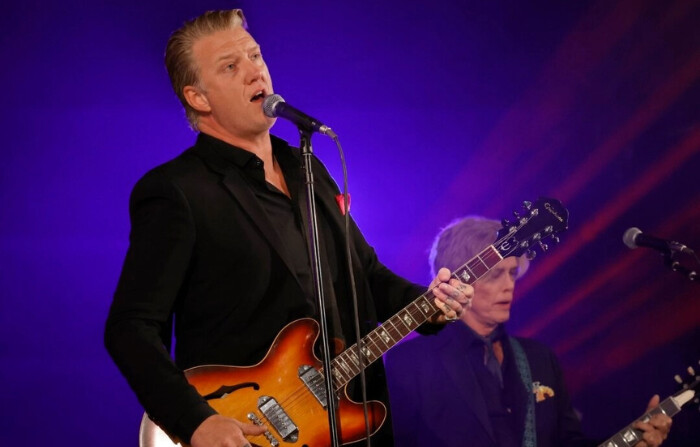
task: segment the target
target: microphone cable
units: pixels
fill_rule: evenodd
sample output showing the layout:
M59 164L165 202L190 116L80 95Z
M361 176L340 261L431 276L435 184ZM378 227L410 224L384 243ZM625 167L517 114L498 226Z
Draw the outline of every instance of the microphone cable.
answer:
M362 348L362 339L359 320L359 310L356 286L352 263L351 250L351 244L352 238L350 232L350 203L348 189L348 180L347 169L343 150L337 135L329 135L335 143L338 150L343 174L343 198L345 237L345 250L351 294L353 306L354 328L356 340L356 353L359 360L360 378L360 384L365 425L366 443L366 447L371 447L369 420L368 413L367 391L365 369L365 358Z

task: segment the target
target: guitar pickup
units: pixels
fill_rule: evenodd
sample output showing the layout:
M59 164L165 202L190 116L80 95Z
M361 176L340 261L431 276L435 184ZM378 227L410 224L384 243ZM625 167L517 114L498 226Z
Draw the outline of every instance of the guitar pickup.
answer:
M324 378L316 369L308 365L301 365L298 370L298 374L300 379L322 406L325 409L327 409L327 396Z

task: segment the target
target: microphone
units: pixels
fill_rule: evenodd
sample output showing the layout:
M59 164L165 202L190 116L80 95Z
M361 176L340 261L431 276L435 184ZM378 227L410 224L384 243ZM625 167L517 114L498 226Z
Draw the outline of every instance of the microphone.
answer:
M313 132L318 132L332 138L336 138L336 134L328 126L324 125L318 120L310 116L287 104L279 94L272 94L265 98L262 105L264 114L270 118L281 117L286 119L297 125L300 129Z
M663 253L669 254L673 252L680 252L688 254L694 254L693 250L682 244L675 241L671 241L659 238L643 233L639 228L631 227L624 232L623 239L624 244L631 249L634 249L638 247L645 247L652 248Z

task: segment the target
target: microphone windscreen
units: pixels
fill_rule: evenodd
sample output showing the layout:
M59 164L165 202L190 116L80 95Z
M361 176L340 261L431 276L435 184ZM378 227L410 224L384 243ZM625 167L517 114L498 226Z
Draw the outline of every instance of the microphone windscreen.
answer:
M635 227L631 227L625 231L623 237L623 241L626 246L631 249L634 249L638 247L636 243L636 237L643 232L640 229Z
M273 94L268 96L264 99L262 107L263 107L263 111L265 115L271 118L277 117L275 110L278 104L285 102L281 95L277 94Z

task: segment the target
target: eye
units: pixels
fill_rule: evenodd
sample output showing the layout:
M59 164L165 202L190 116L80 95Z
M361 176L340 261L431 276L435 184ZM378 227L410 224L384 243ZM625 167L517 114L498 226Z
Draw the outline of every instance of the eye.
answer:
M225 71L231 71L235 70L236 67L234 63L229 63L225 65L224 68Z

